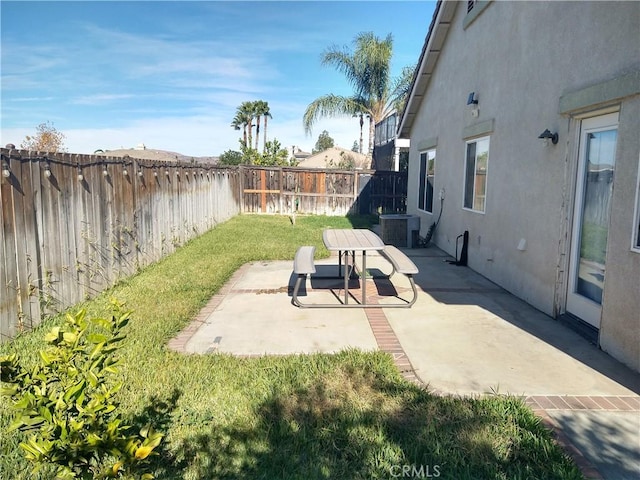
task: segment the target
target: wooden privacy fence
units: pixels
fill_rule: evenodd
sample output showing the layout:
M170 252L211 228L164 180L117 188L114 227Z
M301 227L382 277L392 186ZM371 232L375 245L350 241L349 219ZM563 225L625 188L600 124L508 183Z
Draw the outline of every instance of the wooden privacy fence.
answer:
M180 164L90 155L56 154L1 149L2 175L0 179L0 210L3 218L0 233L0 339L12 337L18 332L36 326L45 315L56 312L94 295L140 268L157 260L188 240L241 212L240 173L238 169L217 168L210 165Z
M379 213L406 213L407 173L390 171L347 171L328 169L304 169L296 167L263 167L247 166L240 168L243 185L243 212L252 213L269 213L290 214L294 212L313 214L336 215Z
M294 212L333 215L345 215L351 213L404 213L406 206L407 175L396 172L348 171L246 166L225 168L209 165L157 162L126 157L48 153L1 149L2 175L0 179L0 211L3 217L0 232L0 341L39 324L43 318L95 295L141 268L163 257L188 240L241 212L290 214Z

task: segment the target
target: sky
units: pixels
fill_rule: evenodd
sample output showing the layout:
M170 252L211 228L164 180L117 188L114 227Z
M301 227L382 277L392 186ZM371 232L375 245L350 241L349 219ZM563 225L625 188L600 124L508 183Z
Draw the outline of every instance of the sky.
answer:
M315 99L328 93L348 96L354 93L342 74L330 66L321 66L321 54L331 46L351 48L356 34L370 31L382 38L391 33L393 37L392 77L399 75L403 67L417 64L436 2L412 1L319 1L254 2L242 1L146 1L132 2L98 1L38 1L0 1L1 31L1 112L0 145L19 144L42 123L48 122L65 135L65 148L70 153L93 153L96 149L109 150L131 148L143 143L147 148L172 151L191 156L216 156L228 150L239 150L240 133L229 126L239 105L244 101L267 100L272 116L268 124L268 140L276 139L287 149L295 145L310 153L321 132L326 129L337 145L350 150L360 134L358 119L343 117L317 121L310 135L305 134L302 121L306 107ZM365 124L365 149L368 136Z

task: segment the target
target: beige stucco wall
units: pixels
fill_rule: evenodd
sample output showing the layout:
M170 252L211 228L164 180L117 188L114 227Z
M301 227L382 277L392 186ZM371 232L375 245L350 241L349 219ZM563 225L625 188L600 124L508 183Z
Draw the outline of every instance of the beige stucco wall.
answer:
M614 190L612 201L612 209L610 230L607 247L606 280L603 301L603 310L600 334L600 344L602 349L640 372L640 252L631 251L634 208L633 203L637 194L638 171L640 163L640 96L624 101L620 113Z
M640 69L638 34L640 26L640 4L635 2L493 2L464 30L465 8L458 7L421 108L411 130L410 170L408 212L422 215L422 236L440 211L436 193L445 188L444 212L434 241L451 255L455 252L455 238L465 230L470 231L469 266L553 317L563 311L566 286L567 253L576 174L576 129L580 125L573 112L559 113L562 96ZM602 328L602 348L638 370L640 366L638 341L640 266L640 254L630 251L635 182L637 177L640 116L632 113L638 95L588 107L594 110L613 105L622 105L614 190L612 230L607 268L607 283ZM465 141L474 132L491 130L485 214L462 209ZM434 216L417 211L417 197L420 149L435 139L437 152L435 183ZM543 147L537 137L546 128L559 133L561 141L555 146ZM479 117L472 117L466 105L467 95L474 90L479 98ZM521 239L526 240L526 250L517 250Z

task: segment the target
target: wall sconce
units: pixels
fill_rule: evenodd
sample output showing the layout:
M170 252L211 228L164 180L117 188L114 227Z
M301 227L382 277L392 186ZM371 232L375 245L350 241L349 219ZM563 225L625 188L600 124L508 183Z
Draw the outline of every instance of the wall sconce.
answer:
M154 177L158 177L158 173L157 170L154 170Z
M128 172L126 168L126 166L123 170L123 174L124 176L128 176Z
M169 170L165 170L165 175L168 177L170 174Z
M106 165L104 165L102 173L104 177L108 177L109 175L109 173Z
M468 95L467 102L467 107L470 109L471 115L474 118L479 116L478 99L475 93L476 92L472 92Z
M77 178L79 182L81 182L85 179L84 178L81 167L78 166L78 173Z
M140 168L137 173L139 177L142 177L143 176L143 172Z
M47 162L44 167L44 174L47 178L51 177L51 171L50 167L49 162Z
M9 178L11 174L8 163L6 160L2 160L2 176L5 178Z
M548 129L546 129L537 137L542 140L544 145L547 146L549 145L549 140L554 145L558 143L558 135L557 133L553 133Z

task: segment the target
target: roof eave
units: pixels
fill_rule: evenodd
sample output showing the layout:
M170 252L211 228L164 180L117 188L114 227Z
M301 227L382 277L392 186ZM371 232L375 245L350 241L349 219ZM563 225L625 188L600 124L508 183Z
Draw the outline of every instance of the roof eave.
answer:
M398 129L398 138L408 138L416 115L419 109L445 40L459 2L448 0L438 0L434 13L425 41L411 87L409 98L403 111Z

